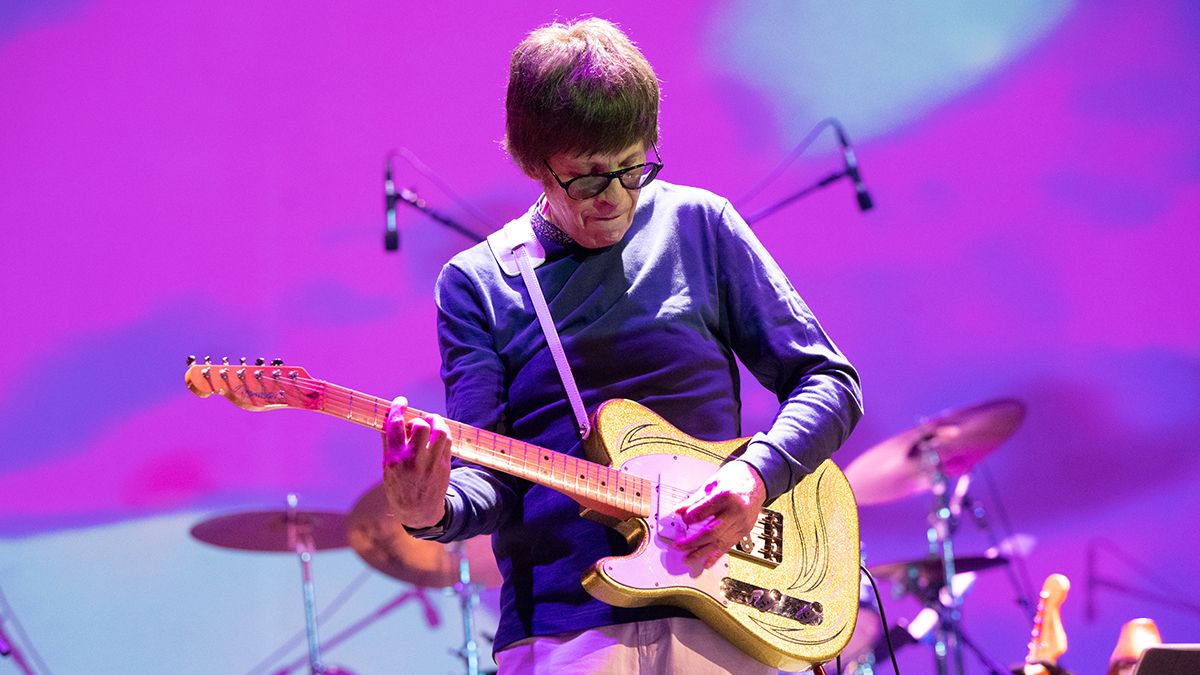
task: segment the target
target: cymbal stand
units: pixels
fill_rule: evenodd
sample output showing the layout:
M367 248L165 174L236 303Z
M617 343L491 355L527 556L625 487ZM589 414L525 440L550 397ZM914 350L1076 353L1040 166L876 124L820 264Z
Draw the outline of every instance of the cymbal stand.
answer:
M471 582L470 564L466 554L464 542L460 541L453 545L454 554L458 561L459 579L454 588L454 592L458 596L460 603L463 628L463 646L455 651L464 661L466 668L466 675L480 675L478 643L475 638L474 609L479 603L479 586Z
M35 675L35 672L25 659L23 654L12 641L8 638L3 629L5 618L3 614L0 614L0 657L11 659L13 663L20 671L26 675Z
M952 582L955 575L955 565L953 547L953 535L957 525L957 519L951 511L950 500L949 478L943 470L940 456L937 451L934 433L930 433L917 442L915 450L919 453L929 470L935 502L927 535L930 547L930 556L941 558L944 574L942 584L931 597L937 605L939 618L935 633L935 662L937 675L948 675L951 658L957 675L965 675L963 655L959 645L959 623L961 619L960 597L955 593Z
M437 610L425 595L424 588L413 585L411 589L398 595L371 613L361 618L324 642L326 648L331 649L378 621L410 600L415 599L421 603L424 610L426 621L431 628L437 626L440 622ZM272 675L287 675L302 665L305 659L302 657L279 669L274 671ZM343 669L332 668L326 665L324 672L330 675L337 673L349 673Z
M985 533L992 548L1000 555L1008 555L1011 560L1019 560L1023 563L1026 553L1020 550L1019 544L1011 553L1002 550L1003 546L996 529L992 527L987 511L981 502L971 497L969 493L964 495L961 508L965 511L970 513L977 529ZM1036 608L1017 574L1014 563L1004 566L1008 578L1016 597L1016 603L1029 620L1033 621L1036 614ZM960 481L969 477L964 475Z
M290 492L287 497L287 533L289 545L296 553L300 563L302 575L302 592L303 596L310 671L311 675L320 675L326 671L321 662L315 607L315 596L311 560L315 548L312 538L311 526L297 519L298 496Z

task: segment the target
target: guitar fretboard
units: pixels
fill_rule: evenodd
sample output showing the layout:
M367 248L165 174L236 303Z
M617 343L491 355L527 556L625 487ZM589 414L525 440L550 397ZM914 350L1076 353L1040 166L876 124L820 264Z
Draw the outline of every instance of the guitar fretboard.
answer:
M649 516L651 483L640 477L621 472L606 466L529 444L452 420L447 420L453 441L452 454L458 458L554 489L588 506L603 505L629 516ZM319 380L308 382L306 395L313 409L368 427L382 431L390 405L390 401ZM406 421L426 417L429 413L410 407L405 412Z

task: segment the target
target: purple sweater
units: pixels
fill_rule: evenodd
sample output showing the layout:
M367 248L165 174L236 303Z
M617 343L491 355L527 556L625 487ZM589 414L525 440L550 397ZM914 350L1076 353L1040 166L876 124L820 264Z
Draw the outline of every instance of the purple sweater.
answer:
M630 229L620 243L597 251L542 241L548 259L536 271L587 409L613 398L635 399L693 437L712 441L741 437L738 360L782 402L771 428L757 434L742 457L763 475L770 500L787 491L844 442L862 414L858 375L826 335L794 288L728 201L706 191L657 181L643 189ZM439 527L413 533L445 542L491 532L496 559L504 576L496 651L522 638L688 613L672 607L617 608L594 599L580 586L580 573L600 557L628 552L622 538L610 529L578 516L578 504L550 489L481 468L456 462L447 496L448 517ZM455 256L442 270L436 290L442 370L449 418L575 456L584 456L569 403L520 276L505 276L485 242Z

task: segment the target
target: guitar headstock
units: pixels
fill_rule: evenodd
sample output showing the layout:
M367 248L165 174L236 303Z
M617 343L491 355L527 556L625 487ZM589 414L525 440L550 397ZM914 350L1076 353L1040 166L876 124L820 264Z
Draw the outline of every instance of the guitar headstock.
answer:
M1067 650L1067 637L1062 624L1061 607L1065 601L1070 587L1069 579L1061 574L1051 574L1046 579L1039 597L1038 607L1030 642L1026 664L1032 664L1040 662L1057 663L1057 659ZM1027 665L1025 669L1025 673L1038 672Z
M1044 603L1048 607L1059 608L1064 602L1070 588L1069 578L1061 574L1050 574L1046 579L1039 597L1040 602Z
M261 358L249 365L244 357L237 363L232 365L226 357L219 363L213 363L207 356L201 363L190 355L184 381L191 391L202 398L218 394L245 410L258 411L292 408L311 410L322 410L325 398L325 383L311 378L305 369L286 365L278 358L269 363Z

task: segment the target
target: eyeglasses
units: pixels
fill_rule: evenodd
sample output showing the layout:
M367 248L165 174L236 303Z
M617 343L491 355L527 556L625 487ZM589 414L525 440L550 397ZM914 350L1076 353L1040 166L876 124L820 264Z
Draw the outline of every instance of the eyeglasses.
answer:
M576 200L586 200L597 196L606 191L613 179L617 179L623 187L629 190L636 190L644 187L653 181L663 166L657 147L653 147L660 162L649 162L608 172L589 174L576 177L564 182L544 159L544 164L569 197Z

